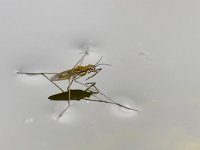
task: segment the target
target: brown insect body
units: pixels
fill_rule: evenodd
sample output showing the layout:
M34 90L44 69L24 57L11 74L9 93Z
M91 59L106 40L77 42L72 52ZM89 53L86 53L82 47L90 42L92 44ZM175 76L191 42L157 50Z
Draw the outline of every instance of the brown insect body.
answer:
M95 74L87 78L88 79L92 77L98 73L100 70L101 72L101 68L96 69L97 66L95 65L90 64L86 66L83 66L79 65L69 70L65 71L62 72L55 75L51 77L51 81L58 81L65 80L74 79L72 80L76 79L81 78L79 77L85 76L85 75L93 72Z

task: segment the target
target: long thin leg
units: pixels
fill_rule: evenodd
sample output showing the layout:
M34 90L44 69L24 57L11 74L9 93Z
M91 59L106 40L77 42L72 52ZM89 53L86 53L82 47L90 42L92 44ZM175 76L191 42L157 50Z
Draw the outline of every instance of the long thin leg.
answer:
M58 74L56 73L47 73L49 72L45 73L33 73L21 72L17 72L17 74L22 74L31 75L35 75L48 74Z
M59 114L58 118L62 117L65 112L70 106L70 94L71 96L70 91L70 87L73 81L73 79L70 83L70 79L69 81L68 79L69 83L68 89L69 93L68 102L68 106ZM63 92L64 92L55 82L51 81L52 80L43 73L40 74L42 75L48 80L52 83Z
M116 102L104 94L94 85L93 86L97 92L109 100L115 103L116 103ZM94 82L84 84L78 81L74 80L76 82L82 85L88 87L86 88L90 87L85 84L90 84Z
M92 84L94 85L93 86L97 92L109 100L114 103L118 103L116 102L112 99L110 98L106 95L101 92L100 91L95 85L97 83L93 84L94 83L95 82L90 82L92 83L85 83L88 84Z
M98 68L100 69L96 69L95 73L87 78L86 80L87 80L93 77L99 73L102 69L103 68Z
M70 97L71 95L70 90L71 92L70 88L71 85L73 81L73 79L71 83L69 79L68 82L69 80L68 93L69 93L68 98L68 108L70 105Z
M69 81L71 80L68 80L69 84L67 88L69 94L68 97L68 106L59 114L58 119L63 116L63 115L67 110L70 106L70 99L71 95L70 91L71 91L70 87L73 82L74 81L76 80Z
M70 87L73 81L72 79L72 81L68 80L69 84L67 88L69 94L68 97L67 102L68 100L68 106L59 114L58 119L63 116L63 115L67 110L70 106L71 92L69 91L71 91Z
M49 78L43 73L40 74L42 75L53 84L59 89L62 91L60 92L65 92L61 89L63 88L61 88L54 82L49 79L51 78Z
M103 57L102 55L101 58L97 61L98 62L94 65L97 66Z
M69 104L63 111L59 114L58 119L63 116L63 115L67 110L70 106Z
M89 83L85 83L85 85L90 84L90 86L86 87L88 88L84 90L87 91L92 87L96 88L95 87L96 82L95 84L95 82L91 82ZM98 92L98 91L97 90L97 92Z
M70 79L68 80L69 84L67 88L69 94L68 97L68 108L70 106L71 92L71 88L70 88L72 83L73 83L74 80L73 79L70 83Z
M77 66L79 63L81 66L82 61L83 61L86 55L88 55L88 50L86 50L83 55L80 59L74 66L73 68Z
M59 87L55 82L51 81L51 79L47 76L45 75L46 73L30 73L18 72L20 74L35 75L42 75L43 76L53 84L59 89L63 92L65 91L61 90L63 89ZM71 83L69 79L69 84L68 89L69 93L68 102L68 106L59 114L58 118L62 117L62 116L65 112L70 106L70 87L73 81L72 79ZM46 74L58 74L56 73L48 73Z
M18 72L18 74L22 74L31 75L42 75L43 76L48 80L60 90L62 91L60 92L64 92L61 87L60 87L54 82L50 80L51 79L44 74L58 74L56 73L28 73L22 72Z
M98 93L105 97L106 98L111 101L111 102L100 100L94 100L96 101L108 103L118 105L118 106L126 108L130 110L138 111L140 110L130 108L122 105L116 102L112 99L107 96L101 92L100 91L100 90L96 88L98 87L96 87L94 82L84 84L80 82L75 80L75 82L76 82L82 85L87 87L87 89L90 87L91 89L91 86L88 86L86 85L88 84L92 84L92 87L94 87L97 92Z
M133 109L122 105L118 103L111 102L100 100L84 99L85 100L97 102L101 102L106 103L117 105L124 108L135 111L139 112L139 110L137 109Z
M87 90L92 87L99 93L100 91L101 90L97 89L96 85L95 87L96 83L97 82L88 82L90 83L85 83L85 85L91 85L85 90Z

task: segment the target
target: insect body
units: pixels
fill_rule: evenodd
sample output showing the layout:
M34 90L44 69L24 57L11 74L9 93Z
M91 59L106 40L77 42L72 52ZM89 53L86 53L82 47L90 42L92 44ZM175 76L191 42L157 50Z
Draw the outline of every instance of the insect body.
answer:
M84 66L77 66L69 70L65 71L62 72L55 75L51 77L51 81L55 81L66 80L70 79L75 80L81 77L86 75L87 74L94 72L95 74L87 78L88 79L92 77L98 73L98 72L102 70L101 68L96 69L96 66L94 65L88 64L90 65Z
M102 65L110 65L108 64L99 64L99 63L101 59L94 65L93 64L89 64L85 66L80 65L76 66L69 70L64 71L60 73L58 73L51 77L51 81L69 80L71 79L74 80L79 79L79 78L84 76L90 73L94 73L94 74L90 76L85 80L89 80L88 79L93 77L94 76L102 70L102 68L96 68L97 66Z

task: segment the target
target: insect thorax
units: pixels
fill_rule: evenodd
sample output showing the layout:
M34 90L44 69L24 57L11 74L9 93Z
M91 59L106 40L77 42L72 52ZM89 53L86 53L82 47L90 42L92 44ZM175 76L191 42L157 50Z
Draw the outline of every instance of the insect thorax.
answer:
M91 64L90 64L86 66L78 66L72 69L72 71L73 73L71 74L76 75L82 76L86 75L86 74L94 71L96 66L95 66Z

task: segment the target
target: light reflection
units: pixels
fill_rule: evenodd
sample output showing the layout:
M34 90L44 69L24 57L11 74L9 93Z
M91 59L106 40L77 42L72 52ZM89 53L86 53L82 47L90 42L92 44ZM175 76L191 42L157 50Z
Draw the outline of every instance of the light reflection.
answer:
M78 115L76 111L73 107L72 105L70 108L61 116L63 117L58 118L59 114L63 111L64 108L65 110L65 105L58 105L58 107L56 107L53 116L52 114L52 119L56 121L59 121L61 123L73 123L77 121L78 117L77 117Z
M20 81L26 84L35 85L40 84L45 82L44 77L40 75L31 75L21 74L15 77L19 79L17 80L21 80ZM34 71L37 72L42 72L40 71Z
M138 112L124 108L117 106L113 105L111 106L110 107L110 108L113 114L116 114L114 115L127 118L129 117L133 117L137 115L137 114L141 112ZM118 97L114 99L116 100L115 101L127 107L133 108L135 109L139 109L135 107L133 103L133 100L127 97Z

